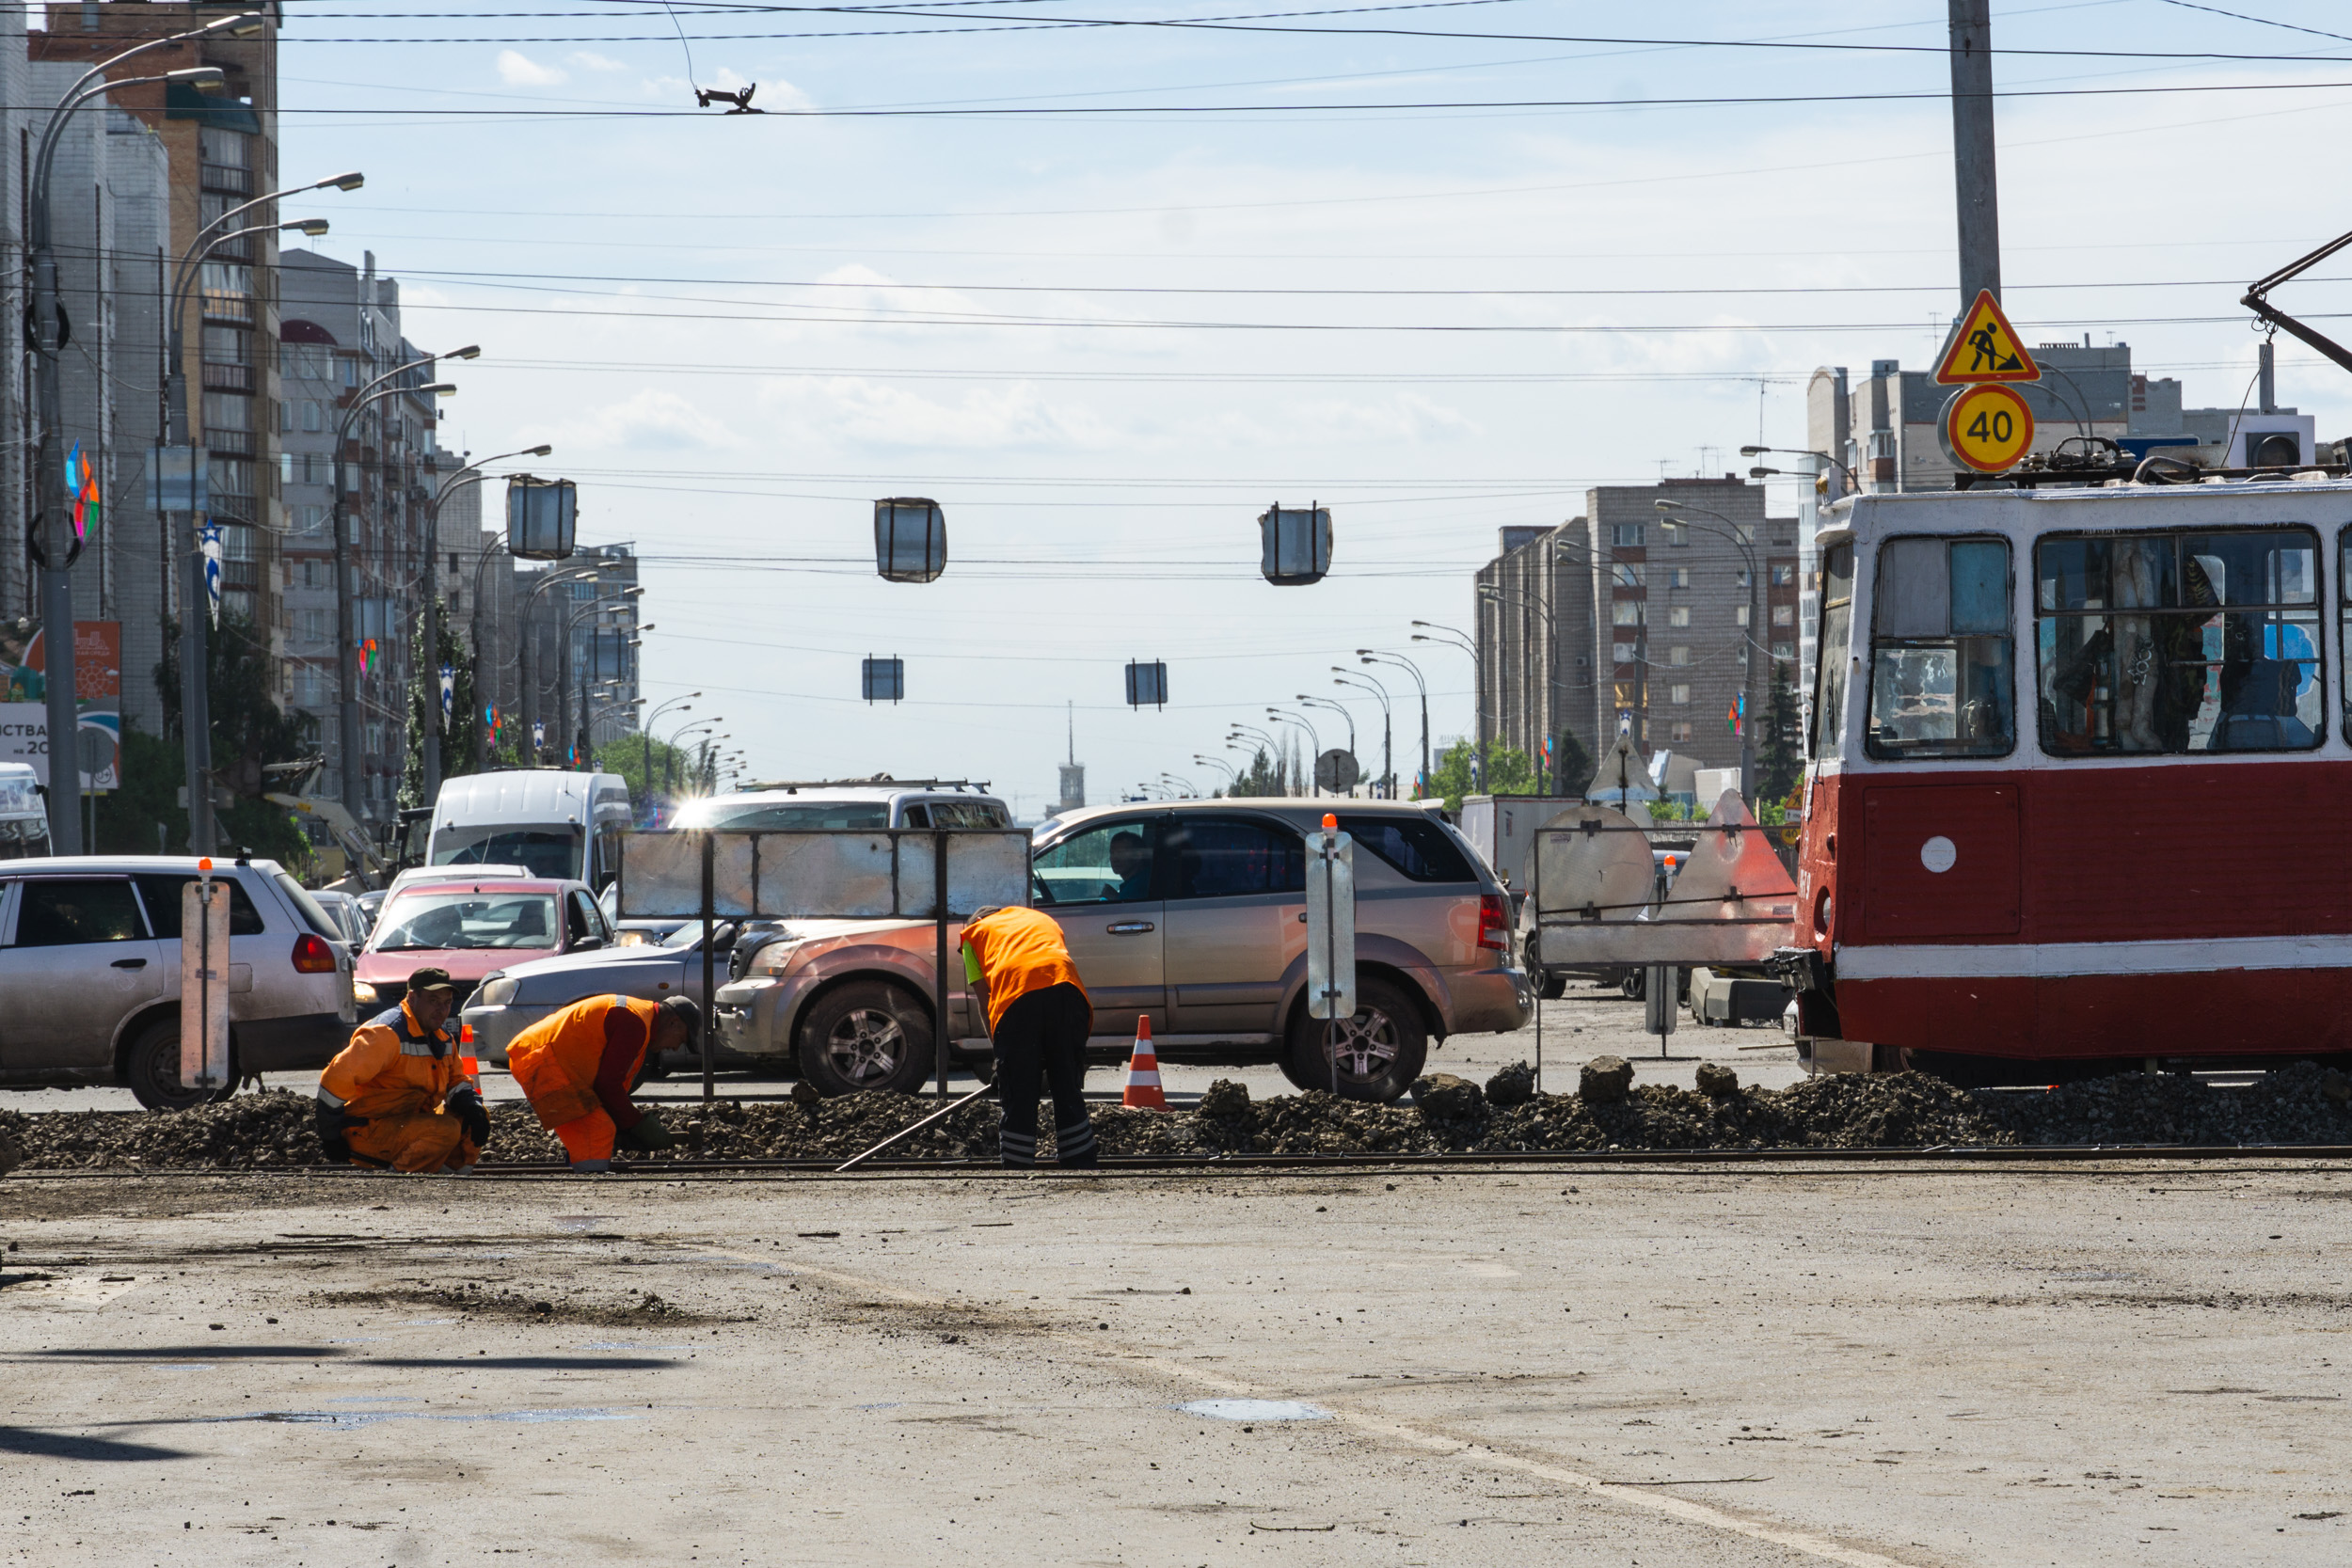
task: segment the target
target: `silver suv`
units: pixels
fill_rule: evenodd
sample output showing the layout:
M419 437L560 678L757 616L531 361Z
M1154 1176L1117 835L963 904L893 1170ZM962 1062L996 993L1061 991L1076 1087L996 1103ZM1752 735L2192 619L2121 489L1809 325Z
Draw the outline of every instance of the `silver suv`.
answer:
M1150 1016L1162 1059L1218 1063L1275 1062L1303 1089L1331 1086L1323 1026L1305 1017L1304 836L1330 810L1356 841L1359 1010L1338 1041L1339 1089L1353 1098L1396 1100L1422 1071L1430 1044L1456 1033L1518 1030L1532 1016L1533 990L1512 955L1506 899L1490 871L1455 832L1428 812L1404 802L1221 800L1099 807L1050 818L1034 835L1032 902L1059 922L1095 1007L1094 1058L1122 1059L1138 1016ZM796 922L739 937L730 983L718 991L716 1018L730 1046L743 1053L797 1058L801 1072L825 1090L918 1087L930 1071L932 926L916 921ZM977 1035L954 979L949 1024L959 1041Z
M199 875L192 857L74 857L0 863L0 1088L123 1084L150 1109L180 1109L230 1095L239 1078L264 1071L322 1068L347 1039L352 1020L351 958L337 923L275 862L215 863L215 877L230 887L230 1004L232 1076L229 1089L187 1090L179 1078L181 888Z

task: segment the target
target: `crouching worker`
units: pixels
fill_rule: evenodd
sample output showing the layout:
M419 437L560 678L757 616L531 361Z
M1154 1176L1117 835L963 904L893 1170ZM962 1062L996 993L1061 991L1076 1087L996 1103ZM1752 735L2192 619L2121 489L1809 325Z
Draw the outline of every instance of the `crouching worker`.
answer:
M411 1172L462 1171L477 1163L488 1137L488 1121L478 1086L467 1079L455 1034L449 1024L455 990L447 971L430 966L411 972L404 1002L357 1028L349 1043L325 1069L317 1093L315 1123L322 1148L330 1161Z
M700 1026L700 1010L692 1000L676 996L657 1003L612 995L580 1001L523 1030L508 1047L508 1068L542 1124L562 1141L574 1172L608 1171L618 1142L644 1151L670 1148L675 1141L656 1117L632 1105L629 1096L641 1082L650 1054L682 1048Z
M1030 909L1007 907L979 910L962 928L962 950L967 984L986 1012L993 1043L1000 1114L1000 1156L1006 1166L1031 1166L1036 1163L1038 1099L1041 1076L1050 1086L1055 1108L1057 1163L1064 1167L1098 1164L1098 1147L1083 1096L1086 1043L1091 1028L1091 1008L1059 927L1049 917Z

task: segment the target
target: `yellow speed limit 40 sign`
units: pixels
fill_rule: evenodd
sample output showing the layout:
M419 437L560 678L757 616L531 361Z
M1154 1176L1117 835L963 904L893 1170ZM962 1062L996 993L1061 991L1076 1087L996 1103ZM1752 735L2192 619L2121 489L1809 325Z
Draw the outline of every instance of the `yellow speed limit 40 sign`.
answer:
M2010 386L1996 383L1964 387L1953 394L1945 406L1940 427L1943 447L1955 463L1982 473L2002 473L2016 466L2031 449L2035 434L2034 417L2024 398Z

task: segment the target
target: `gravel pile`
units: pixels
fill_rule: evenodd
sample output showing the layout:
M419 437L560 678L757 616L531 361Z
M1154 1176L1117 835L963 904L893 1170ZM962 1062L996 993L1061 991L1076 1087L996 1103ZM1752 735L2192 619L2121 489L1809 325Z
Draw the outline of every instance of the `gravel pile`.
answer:
M2035 1091L1964 1091L1923 1074L1829 1076L1774 1092L1740 1085L1731 1069L1709 1064L1698 1091L1635 1084L1623 1059L1600 1056L1583 1067L1577 1095L1537 1095L1523 1063L1480 1085L1444 1073L1419 1080L1412 1101L1390 1107L1311 1092L1254 1101L1244 1086L1219 1079L1193 1110L1171 1114L1108 1106L1093 1112L1104 1155L1115 1158L1229 1154L1357 1154L2165 1144L2352 1144L2352 1078L2310 1065L2281 1069L2247 1089L2218 1089L2197 1080L2131 1074ZM284 1168L319 1163L310 1098L276 1090L183 1113L78 1112L33 1115L0 1110L0 1175L17 1159L27 1168ZM870 1093L828 1101L671 1106L662 1115L680 1143L675 1152L631 1159L846 1160L939 1109L932 1099ZM995 1159L998 1108L983 1099L886 1150L883 1159ZM561 1146L522 1104L493 1105L489 1160L505 1163L561 1162ZM1040 1128L1053 1127L1051 1104L1041 1106Z

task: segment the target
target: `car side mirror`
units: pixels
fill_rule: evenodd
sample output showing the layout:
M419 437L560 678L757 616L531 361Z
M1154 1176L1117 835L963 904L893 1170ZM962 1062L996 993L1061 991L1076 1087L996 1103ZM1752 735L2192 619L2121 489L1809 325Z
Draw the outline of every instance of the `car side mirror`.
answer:
M601 938L591 936L582 938L573 944L573 951L580 951L602 948L605 944Z

